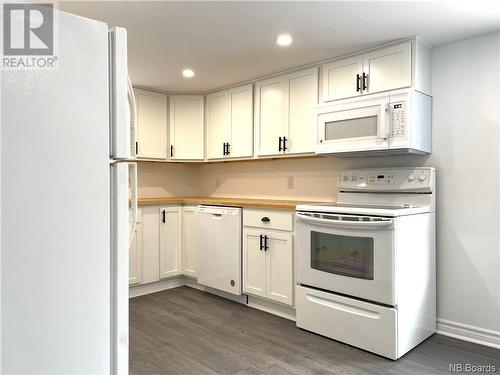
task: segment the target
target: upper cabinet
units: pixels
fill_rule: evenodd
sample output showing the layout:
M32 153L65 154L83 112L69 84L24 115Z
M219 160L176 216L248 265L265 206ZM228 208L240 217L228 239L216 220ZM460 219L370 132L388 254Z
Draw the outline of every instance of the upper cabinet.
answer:
M362 90L366 93L373 93L412 86L411 85L411 42L406 42L364 54L363 59Z
M313 68L257 82L256 87L255 120L255 135L256 155L261 156L308 153L314 152L315 144L315 107L318 103L318 68Z
M430 95L430 48L418 39L414 39L358 55L334 61L321 66L322 88L322 101L326 102L368 94L404 88L413 87L417 90Z
M137 107L136 144L137 157L142 158L167 159L167 99L166 95L139 89L134 89L134 93Z
M363 69L363 60L362 56L356 56L335 61L331 63L323 65L321 68L323 91L323 101L329 101L356 96L360 94L361 80Z
M251 157L253 154L253 85L250 84L207 95L207 109L206 114L207 136L207 159L217 159Z
M169 122L170 146L169 153L172 160L204 160L204 96L200 95L174 95L169 97L170 102L169 113Z

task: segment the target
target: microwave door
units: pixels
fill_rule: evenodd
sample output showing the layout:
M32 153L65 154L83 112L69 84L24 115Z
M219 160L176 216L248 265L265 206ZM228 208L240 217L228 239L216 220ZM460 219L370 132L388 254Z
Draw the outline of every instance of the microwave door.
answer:
M375 105L324 113L318 115L318 153L346 152L376 150L388 149L389 145L388 138L386 108L385 103L380 103Z

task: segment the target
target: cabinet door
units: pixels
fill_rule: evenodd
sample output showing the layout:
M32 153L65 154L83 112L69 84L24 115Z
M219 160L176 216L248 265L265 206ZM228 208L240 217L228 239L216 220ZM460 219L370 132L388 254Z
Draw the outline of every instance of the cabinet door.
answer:
M137 140L137 157L144 158L152 158L167 159L167 101L165 95L138 89L134 89L136 101L137 121L136 128Z
M282 77L259 82L256 85L256 139L257 155L261 156L282 154L283 152L279 150L279 137L287 136L287 95L288 81Z
M158 206L146 206L141 208L142 226L142 235L143 239L142 244L142 284L158 281L159 279L159 253L160 245L159 230L160 214Z
M316 141L316 126L315 109L318 103L318 69L314 68L298 72L289 77L288 103L289 107L288 114L288 120L289 124L288 135L286 144L287 148L286 153L311 153L315 151Z
M362 76L363 60L361 55L348 58L339 60L326 64L321 67L322 85L322 101L325 102L356 96L361 93L358 87L357 75Z
M261 232L256 230L248 229L244 229L243 234L243 291L246 293L262 297L266 297L266 252L260 249L260 238Z
M198 229L197 206L183 206L182 231L183 235L182 252L182 262L183 274L190 276L197 277L198 247Z
M228 93L225 91L213 94L207 96L207 158L210 159L224 158L224 143L229 142L231 136L230 113L228 102Z
M182 217L182 207L160 207L160 250L159 255L160 271L159 269L160 278L164 278L174 276L181 274L182 264L181 242L182 240L182 227L181 223Z
M228 90L228 95L230 112L231 132L229 151L230 151L229 157L251 157L253 154L253 84L243 86Z
M265 234L268 236L267 264L266 297L272 300L293 306L294 277L293 276L293 254L292 235L288 233L273 233L269 232Z
M142 281L142 224L137 222L133 237L132 242L129 248L129 285L140 284Z
M170 145L171 149L170 151L171 159L192 160L204 160L204 96L182 95L170 96Z
M363 55L363 72L368 75L367 84L367 89L364 93L372 93L412 86L411 85L411 42L410 41L371 52Z

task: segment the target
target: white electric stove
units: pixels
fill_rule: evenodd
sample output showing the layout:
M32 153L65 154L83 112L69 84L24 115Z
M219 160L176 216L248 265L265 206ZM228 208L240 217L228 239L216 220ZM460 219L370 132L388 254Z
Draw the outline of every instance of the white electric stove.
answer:
M296 292L297 326L396 360L402 355L435 332L436 291L435 286L435 168L386 168L342 171L339 177L338 185L339 191L337 204L298 205L296 211L296 245L297 287Z

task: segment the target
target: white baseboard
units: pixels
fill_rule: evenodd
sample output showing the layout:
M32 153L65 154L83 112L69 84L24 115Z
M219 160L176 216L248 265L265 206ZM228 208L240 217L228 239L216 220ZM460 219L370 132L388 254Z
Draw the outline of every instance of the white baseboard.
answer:
M132 298L152 293L154 293L186 285L186 279L182 276L179 276L159 281L142 285L132 286L129 289L129 298Z
M441 319L437 319L437 333L447 336L475 343L500 349L500 332L473 326L456 322Z

